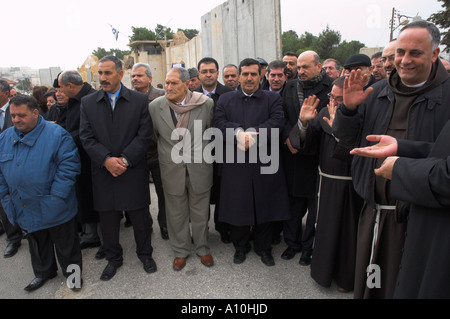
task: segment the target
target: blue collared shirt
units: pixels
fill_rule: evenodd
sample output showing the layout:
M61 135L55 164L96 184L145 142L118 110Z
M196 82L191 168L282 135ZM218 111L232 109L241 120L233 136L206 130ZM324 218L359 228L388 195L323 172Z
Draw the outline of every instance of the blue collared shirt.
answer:
M116 96L116 101L117 101L120 95L121 89L122 89L122 85L120 85L120 88L115 93L111 93L107 92L108 98L109 96L110 103L112 103L112 101L111 96L114 95Z

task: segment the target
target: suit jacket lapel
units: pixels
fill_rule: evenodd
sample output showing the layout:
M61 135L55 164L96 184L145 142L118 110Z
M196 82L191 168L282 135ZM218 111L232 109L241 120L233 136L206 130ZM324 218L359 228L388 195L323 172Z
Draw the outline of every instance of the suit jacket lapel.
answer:
M166 124L173 130L175 129L175 125L174 125L171 113L172 111L166 99L164 99L164 100L161 104L160 109L160 113L161 117Z

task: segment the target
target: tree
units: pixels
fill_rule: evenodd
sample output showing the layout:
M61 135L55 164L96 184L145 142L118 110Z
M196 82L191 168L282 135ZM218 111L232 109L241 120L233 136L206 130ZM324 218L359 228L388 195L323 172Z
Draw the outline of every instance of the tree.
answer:
M178 31L183 31L183 32L188 39L190 40L199 34L199 31L195 29L182 29L178 28Z
M427 20L432 22L442 29L448 30L442 33L443 37L442 36L441 44L445 46L445 47L444 51L449 52L450 52L450 29L449 31L450 25L450 0L437 0L443 2L442 6L444 10L431 15L429 19Z
M157 27L155 28L156 40L166 40L173 39L173 32L169 26L169 28L164 26L160 24L157 24Z
M304 52L310 50L317 52L321 59L324 60L328 58L334 58L343 63L351 55L359 53L360 49L366 45L358 41L349 41L351 42L343 41L341 44L341 32L330 29L328 25L327 25L326 29L321 32L318 37L309 32L305 32L299 38L295 31L291 30L284 32L282 36L283 50L284 52L291 51L295 52L299 55Z
M123 60L125 55L128 55L132 52L130 51L117 49L113 49L107 50L105 48L101 48L99 47L91 53L96 56L97 56L99 60L105 56L114 55L120 59Z
M305 32L300 38L299 40L300 48L302 48L304 52L305 51L308 49L311 49L315 48L318 38L312 34L308 32Z
M26 78L18 80L19 84L15 87L18 89L25 92L30 92L32 89L32 84L30 79L29 78Z
M346 42L348 41L343 41L338 47L334 49L331 56L330 57L335 59L338 60L342 65L351 55L359 53L361 48L365 47L365 44L362 43L358 41L354 41Z
M333 52L339 45L341 41L341 36L340 32L336 31L330 29L328 25L327 25L326 29L321 33L319 35L313 46L318 54L322 59L326 59L331 57Z
M141 41L154 40L156 39L156 35L155 32L144 27L132 27L132 36L129 37L130 42Z
M297 33L292 30L288 30L290 31L283 32L282 37L283 52L296 52L299 50L300 46L300 40Z

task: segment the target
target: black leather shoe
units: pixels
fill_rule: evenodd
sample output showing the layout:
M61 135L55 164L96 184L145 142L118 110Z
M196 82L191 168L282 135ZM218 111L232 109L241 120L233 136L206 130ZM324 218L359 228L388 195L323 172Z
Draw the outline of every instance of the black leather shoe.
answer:
M310 265L311 261L312 252L308 251L304 251L303 250L302 255L299 261L299 264L303 266L306 266Z
M5 232L5 231L2 225L1 224L0 222L0 236L4 234Z
M241 250L237 250L234 255L233 262L236 264L240 264L244 262L246 258L246 254L245 252Z
M147 273L153 273L157 271L157 268L156 263L151 257L143 261L144 269Z
M300 250L296 250L293 248L289 246L288 246L286 250L282 253L281 258L285 260L290 260L295 257L296 253L300 252Z
M32 280L30 284L25 287L24 290L30 292L34 291L42 287L47 281L56 277L58 275L55 273L46 278L39 278L37 277Z
M100 280L104 281L108 281L113 278L116 273L116 270L120 267L121 267L123 263L116 264L109 262L107 266L105 268L100 278Z
M169 238L168 229L164 227L160 227L161 235L162 239L164 240L168 240Z
M8 258L12 257L17 253L18 249L21 245L21 242L16 242L18 243L8 243L8 244L5 250L4 254L4 258Z
M104 259L106 255L103 246L100 246L100 247L95 256L95 259L100 260Z
M80 248L81 250L89 248L93 248L101 246L101 242L100 241L98 242L80 242Z
M274 266L275 264L274 259L271 253L269 252L264 252L260 254L257 254L261 256L261 261L267 266Z

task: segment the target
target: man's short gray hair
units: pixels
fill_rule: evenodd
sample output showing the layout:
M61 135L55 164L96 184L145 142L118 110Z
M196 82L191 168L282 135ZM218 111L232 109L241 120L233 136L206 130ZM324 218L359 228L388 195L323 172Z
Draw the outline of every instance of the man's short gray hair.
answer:
M190 76L189 72L185 68L179 67L175 67L171 69L171 71L174 70L178 72L180 77L180 79L183 83L184 82L190 81Z
M133 71L138 68L143 67L144 67L146 71L145 72L148 77L152 77L152 73L150 65L145 63L137 63L133 65L132 70Z
M70 71L64 71L60 76L60 80L63 85L66 86L70 83L74 84L75 85L80 86L84 83L81 75L79 72L72 70L68 70Z

